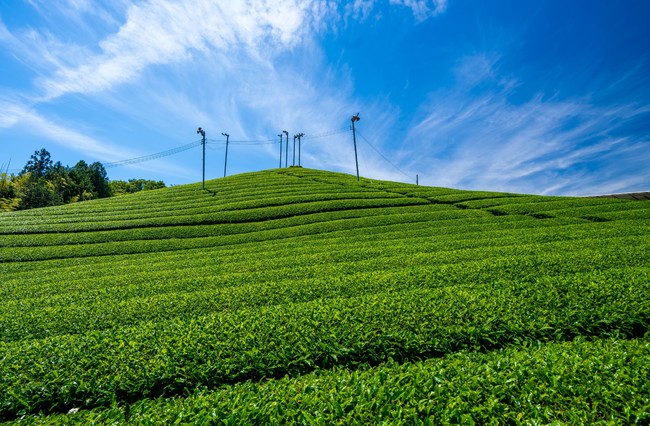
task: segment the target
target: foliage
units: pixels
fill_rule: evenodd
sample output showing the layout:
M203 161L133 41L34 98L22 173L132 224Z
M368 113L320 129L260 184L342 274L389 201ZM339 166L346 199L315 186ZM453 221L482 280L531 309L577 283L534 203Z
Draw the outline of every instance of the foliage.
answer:
M44 148L39 151L35 151L35 152L25 166L20 174L30 174L36 179L42 178L46 176L51 170L53 165L50 153Z
M59 205L108 197L145 190L164 188L165 184L161 181L153 181L138 179L133 179L128 182L119 181L109 182L105 168L101 163L95 162L89 165L83 159L72 167L64 166L59 162L54 163L49 152L44 148L32 155L20 174L16 176L9 176L6 172L0 173L0 211L12 211L18 209L22 210Z
M18 208L19 202L20 200L17 198L16 187L11 176L5 171L0 170L0 212L7 211L12 211Z
M113 180L109 182L110 191L113 196L125 195L141 191L160 189L167 187L163 181L157 181L141 179L130 179L127 181L117 180Z
M38 210L3 213L0 218L0 419L56 424L127 423L326 424L411 423L648 423L648 328L650 324L650 203L462 191L377 181L305 169L284 169L229 177L206 183L209 192L194 184Z
M249 381L225 386L216 390L200 389L185 398L143 399L131 405L114 405L108 408L50 417L46 420L28 417L18 423L77 424L213 424L220 420L224 424L299 424L322 425L409 424L423 425L440 424L559 424L646 424L650 419L650 406L646 397L650 392L650 344L647 339L627 341L605 339L592 341L578 339L574 342L512 347L487 353L465 351L444 357L402 364L391 361L375 367L364 366L353 370L337 367L296 377L287 376L279 380Z

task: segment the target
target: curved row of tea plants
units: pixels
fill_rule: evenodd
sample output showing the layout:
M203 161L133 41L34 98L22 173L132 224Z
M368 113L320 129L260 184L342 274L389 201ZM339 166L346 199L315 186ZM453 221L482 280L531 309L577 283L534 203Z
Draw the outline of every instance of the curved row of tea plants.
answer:
M209 424L221 421L226 425L265 424L354 425L403 423L414 424L488 424L492 423L571 424L646 424L650 419L650 379L650 342L646 339L627 341L605 339L533 346L528 348L514 347L489 353L463 352L438 359L402 364L391 362L375 367L352 370L341 368L295 377L230 385L214 391L202 389L187 397L168 399L145 399L130 405L115 405L108 409L100 409L46 418L47 424L85 425L90 424ZM43 419L27 417L17 424L42 424Z
M219 419L236 423L274 421L267 410L295 410L285 418L308 423L362 422L367 418L441 422L483 421L496 416L504 421L645 421L648 410L643 395L647 371L639 366L647 359L647 333L650 322L650 204L615 200L532 196L426 187L362 179L346 175L292 168L235 176L208 182L206 192L197 184L74 205L0 215L0 416L7 421L28 413L41 413L45 422L121 421L167 421L176 414L201 422L198 412L210 405ZM366 370L359 386L381 379L400 392L387 397L370 393L366 404L347 404L318 392L304 410L283 399L286 392L327 376L324 390ZM627 386L624 400L607 393L612 383L582 399L572 389L588 389L586 375L577 374L576 356L605 361L608 351L617 355L619 346L629 348L629 370L590 364L593 374L611 374ZM534 368L534 358L553 356L573 385L563 388L555 375L539 376L538 383L551 383L537 393L532 377L518 382L521 387L489 387L480 373L513 357L519 363L499 373L505 384ZM419 392L410 385L423 377L440 377L451 391L437 399L414 401ZM443 376L432 367L445 364L474 375ZM533 408L545 401L549 392L567 396L551 408ZM280 398L254 396L255 389L272 389ZM57 417L52 413L83 409L76 415ZM194 398L152 401L159 396L179 398L195 393ZM228 404L215 400L214 395L227 395ZM600 401L585 408L583 401Z
M401 362L452 353L461 350L488 350L515 343L571 340L577 336L630 338L643 337L650 323L650 282L647 269L636 271L629 269L596 274L544 278L533 282L494 281L489 283L455 285L429 289L397 289L356 297L342 298L338 296L301 303L282 303L269 307L239 309L202 316L141 323L134 327L117 327L110 330L19 341L0 344L4 362L0 368L0 386L7 391L0 398L0 415L9 419L11 414L107 405L116 400L131 401L147 397L179 395L189 388L218 386L250 379L307 373L315 369L380 363L391 359Z

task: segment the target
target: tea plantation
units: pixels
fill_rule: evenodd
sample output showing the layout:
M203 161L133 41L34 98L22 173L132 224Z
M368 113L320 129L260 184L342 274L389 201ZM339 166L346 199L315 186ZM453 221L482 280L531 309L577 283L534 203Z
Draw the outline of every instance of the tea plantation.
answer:
M365 179L317 170L291 168L244 174L207 182L205 191L195 184L58 207L0 214L0 421L23 424L464 424L650 424L650 202L600 198L550 197L447 189Z

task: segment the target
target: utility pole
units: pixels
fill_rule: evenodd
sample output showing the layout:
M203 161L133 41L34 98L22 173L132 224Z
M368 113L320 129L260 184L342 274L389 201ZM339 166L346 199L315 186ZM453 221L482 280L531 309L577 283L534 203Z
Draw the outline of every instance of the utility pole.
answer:
M300 133L297 135L298 139L298 165L301 166L301 139L304 135L304 133Z
M202 189L205 189L205 132L200 126L197 131L197 134L201 134L202 138L203 154L203 163L202 182Z
M283 167L281 166L282 164L281 160L282 158L282 149L283 135L281 132L278 136L280 137L280 151L279 168Z
M226 133L222 133L223 136L226 136L226 148L225 153L224 172L224 177L226 177L226 172L228 153L229 136L230 135Z
M293 159L292 166L295 166L296 152L295 145L296 147L296 140L298 137L297 133L296 135L293 136Z
M285 167L288 167L288 146L289 136L288 131L284 130L283 131L283 132L286 136L286 141L285 160Z
M354 147L355 155L355 159L357 178L358 182L360 180L359 175L359 170L357 152L356 140L355 121L360 121L359 114L358 112L357 115L355 115L351 118L353 134Z

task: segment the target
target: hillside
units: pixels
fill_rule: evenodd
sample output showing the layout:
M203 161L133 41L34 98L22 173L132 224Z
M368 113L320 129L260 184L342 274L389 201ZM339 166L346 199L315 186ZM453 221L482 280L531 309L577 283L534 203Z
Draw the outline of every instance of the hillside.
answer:
M583 424L601 421L648 424L650 417L650 202L617 199L553 197L457 190L380 181L315 170L291 168L244 174L206 182L206 192L199 183L44 209L0 214L0 420L47 424L134 423L155 424L184 423L266 424L271 423L330 424L520 422Z

